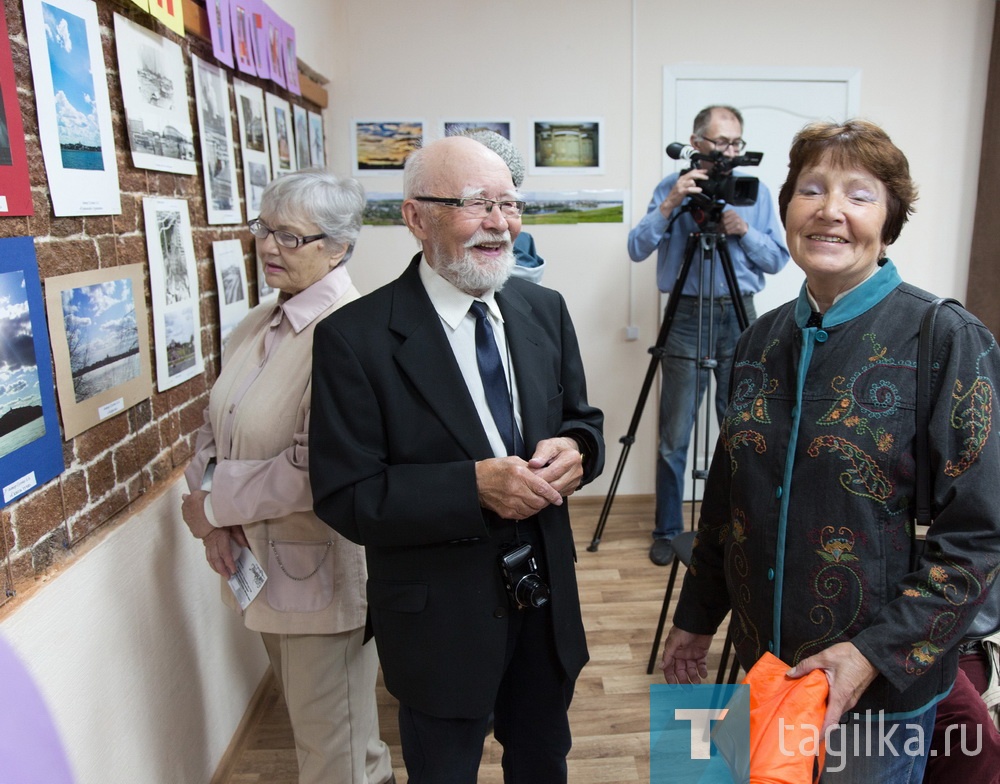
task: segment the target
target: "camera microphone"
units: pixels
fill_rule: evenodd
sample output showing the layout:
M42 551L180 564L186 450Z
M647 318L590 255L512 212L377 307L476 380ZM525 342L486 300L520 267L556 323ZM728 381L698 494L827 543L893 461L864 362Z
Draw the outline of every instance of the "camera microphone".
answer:
M666 153L671 159L678 160L692 160L692 157L699 154L696 149L690 146L675 142L670 144L666 148Z

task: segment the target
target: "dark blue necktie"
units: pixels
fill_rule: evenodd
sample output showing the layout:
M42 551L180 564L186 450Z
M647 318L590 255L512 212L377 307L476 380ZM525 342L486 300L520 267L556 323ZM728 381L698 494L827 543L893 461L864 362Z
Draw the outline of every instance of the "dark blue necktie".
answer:
M512 402L496 341L488 319L486 305L482 301L474 300L469 310L476 319L475 334L477 364L483 383L486 399L496 425L509 455L519 455L523 457L525 452L522 438L514 423Z

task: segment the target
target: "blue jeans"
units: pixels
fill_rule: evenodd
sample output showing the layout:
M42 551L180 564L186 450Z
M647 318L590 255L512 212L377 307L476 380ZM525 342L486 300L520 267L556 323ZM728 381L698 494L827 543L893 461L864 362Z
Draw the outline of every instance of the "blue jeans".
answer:
M698 313L698 298L681 296L665 343L665 355L661 361L661 389L659 419L659 443L656 476L656 502L654 539L671 539L683 530L683 516L682 509L686 463L691 435L696 415L709 381L709 368L698 368L696 361L699 328ZM722 421L728 402L730 369L737 341L741 333L735 309L729 298L705 300L701 321L701 356L714 358L718 361L714 373L716 388L715 403L718 420ZM743 303L750 324L756 319L752 296L744 296ZM708 337L712 331L711 345Z
M937 705L914 717L895 721L885 721L880 725L877 716L872 716L866 721L864 715L859 720L840 725L840 729L831 734L820 784L921 784L931 742ZM958 784L974 784L971 782L962 782Z

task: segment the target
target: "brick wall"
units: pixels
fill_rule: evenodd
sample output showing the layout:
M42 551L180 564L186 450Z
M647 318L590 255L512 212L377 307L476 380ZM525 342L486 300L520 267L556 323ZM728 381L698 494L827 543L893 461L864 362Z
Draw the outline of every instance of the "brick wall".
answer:
M131 507L146 494L172 481L191 455L195 431L200 427L209 389L219 371L218 303L212 255L212 241L236 238L242 242L251 292L256 292L256 275L251 234L242 226L207 226L202 174L187 176L134 168L127 140L113 29L113 13L118 12L181 44L188 67L189 112L196 135L198 130L189 55L214 63L210 42L190 36L182 40L130 4L97 1L109 85L122 211L119 216L53 217L40 147L32 77L20 1L6 0L4 4L28 151L35 216L0 218L0 237L33 236L43 290L46 278L81 271L148 261L141 200L150 195L187 199L200 287L201 340L206 374L158 394L154 389L150 398L63 444L65 472L0 511L0 605L73 553L73 546L116 516L127 518ZM260 86L317 112L320 107L269 84L257 81ZM153 335L147 264L145 283L150 341ZM239 138L234 101L230 96L234 140ZM238 181L243 184L237 144Z

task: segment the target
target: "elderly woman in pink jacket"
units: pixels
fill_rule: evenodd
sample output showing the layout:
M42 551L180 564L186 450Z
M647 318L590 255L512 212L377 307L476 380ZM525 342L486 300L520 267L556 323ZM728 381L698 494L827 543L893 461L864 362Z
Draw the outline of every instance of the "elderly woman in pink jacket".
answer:
M382 784L393 779L387 746L379 739L375 689L378 661L374 645L364 643L366 612L364 549L341 537L314 515L308 470L308 450L313 330L326 315L359 296L345 267L361 227L365 193L357 181L318 170L307 170L274 180L263 192L259 219L249 221L268 284L280 292L277 302L257 306L234 331L225 346L222 371L213 388L192 461L185 475L191 492L183 498L183 517L194 535L204 542L208 563L225 579L234 574L240 548L248 547L266 574L264 585L242 613L246 627L259 632L288 705L296 746L301 784L336 781L357 784ZM232 592L223 585L224 600L238 610Z

